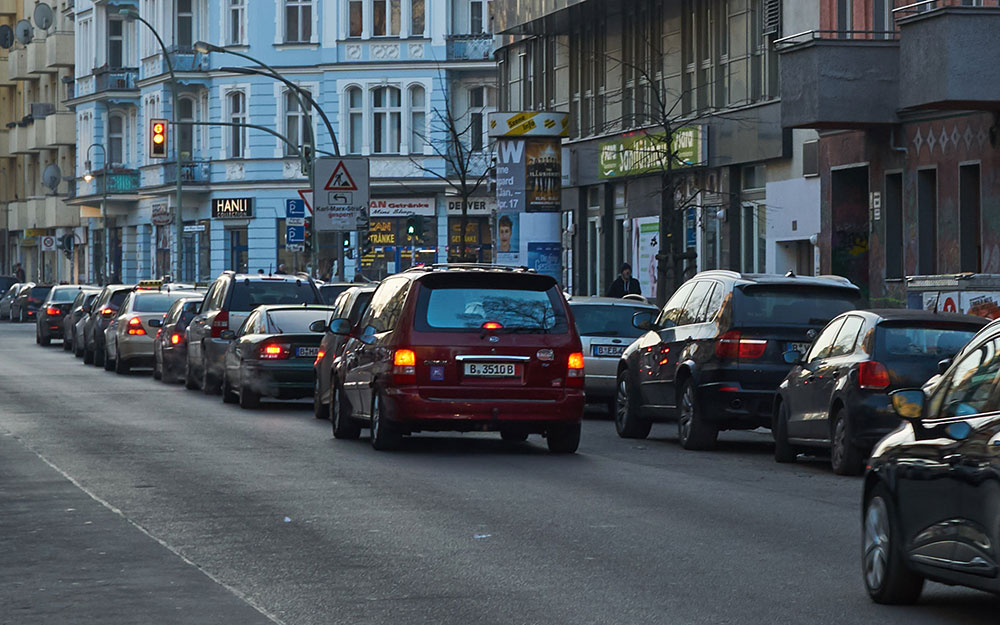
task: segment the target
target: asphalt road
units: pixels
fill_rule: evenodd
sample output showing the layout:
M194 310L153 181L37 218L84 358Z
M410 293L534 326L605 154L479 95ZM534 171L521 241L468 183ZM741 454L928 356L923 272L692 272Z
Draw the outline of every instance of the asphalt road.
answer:
M597 412L585 424L580 452L574 456L549 456L540 437L512 446L495 435L418 435L396 453L375 453L366 441L333 441L328 422L315 420L307 403L268 403L259 411L244 411L215 398L153 381L145 372L122 377L84 364L59 348L34 346L32 326L2 324L0 336L0 624L69 623L503 624L894 623L996 624L1000 600L984 593L930 584L920 605L909 608L876 607L864 593L859 571L859 479L834 476L823 459L805 459L792 466L774 464L767 434L723 434L720 450L712 453L685 452L677 446L673 426L656 426L649 441L621 441Z

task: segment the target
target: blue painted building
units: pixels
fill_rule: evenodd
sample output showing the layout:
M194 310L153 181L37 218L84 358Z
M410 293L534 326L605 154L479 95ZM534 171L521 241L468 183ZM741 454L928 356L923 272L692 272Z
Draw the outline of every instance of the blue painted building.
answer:
M496 72L488 26L488 3L481 0L165 0L75 1L77 61L73 98L68 102L76 113L78 146L76 199L88 228L89 273L95 280L107 275L129 281L171 273L174 253L183 253L183 280L207 281L223 270L305 269L308 258L285 247L285 204L308 186L295 149L265 131L219 123L258 125L274 130L300 147L306 134L306 119L292 90L273 78L230 71L225 68L254 66L236 54L197 52L201 41L254 57L278 70L282 76L310 92L332 122L342 153L370 156L373 251L361 259L352 253L358 235L351 235L343 272L349 280L359 268L372 278L407 267L414 256L422 262L444 261L462 242L460 205L454 190L461 182L448 125L458 131L459 140L474 151L466 181L475 185L490 160L484 119L493 108ZM483 181L467 211L465 245L484 260L492 258L491 201ZM149 120L156 118L200 123L169 127L169 142L180 141L180 166L170 143L166 159L150 159L147 141ZM122 14L122 9L134 9L160 33L175 68L179 87L179 111L172 110L172 84L161 48L146 26ZM319 275L334 274L338 250L346 244L340 234L321 233ZM229 211L228 216L213 218L213 202L248 199L251 213ZM405 223L409 215L423 215L426 234L413 247L406 238ZM310 120L319 151L334 152L333 142L318 114ZM175 181L181 175L183 236L179 247L175 240ZM100 215L106 191L107 229Z

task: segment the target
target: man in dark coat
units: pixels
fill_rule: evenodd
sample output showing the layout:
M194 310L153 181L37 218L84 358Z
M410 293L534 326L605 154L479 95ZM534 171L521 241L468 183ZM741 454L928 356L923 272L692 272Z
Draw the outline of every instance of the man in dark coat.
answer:
M632 278L632 269L629 263L624 263L621 268L620 276L614 280L608 289L606 295L608 297L620 298L630 294L636 294L641 295L641 286L638 280Z

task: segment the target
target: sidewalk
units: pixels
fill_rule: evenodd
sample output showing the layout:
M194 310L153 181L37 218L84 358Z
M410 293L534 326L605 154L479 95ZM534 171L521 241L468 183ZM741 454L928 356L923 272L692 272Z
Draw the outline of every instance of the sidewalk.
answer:
M59 624L196 624L237 623L241 625L274 624L272 620L120 516L91 497L13 437L0 432L0 625Z

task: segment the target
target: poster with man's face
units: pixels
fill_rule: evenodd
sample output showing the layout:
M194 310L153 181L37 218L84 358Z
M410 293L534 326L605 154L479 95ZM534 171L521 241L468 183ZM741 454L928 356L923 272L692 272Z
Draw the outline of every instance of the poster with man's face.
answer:
M500 212L497 217L497 243L498 261L507 263L516 262L519 255L519 212Z

